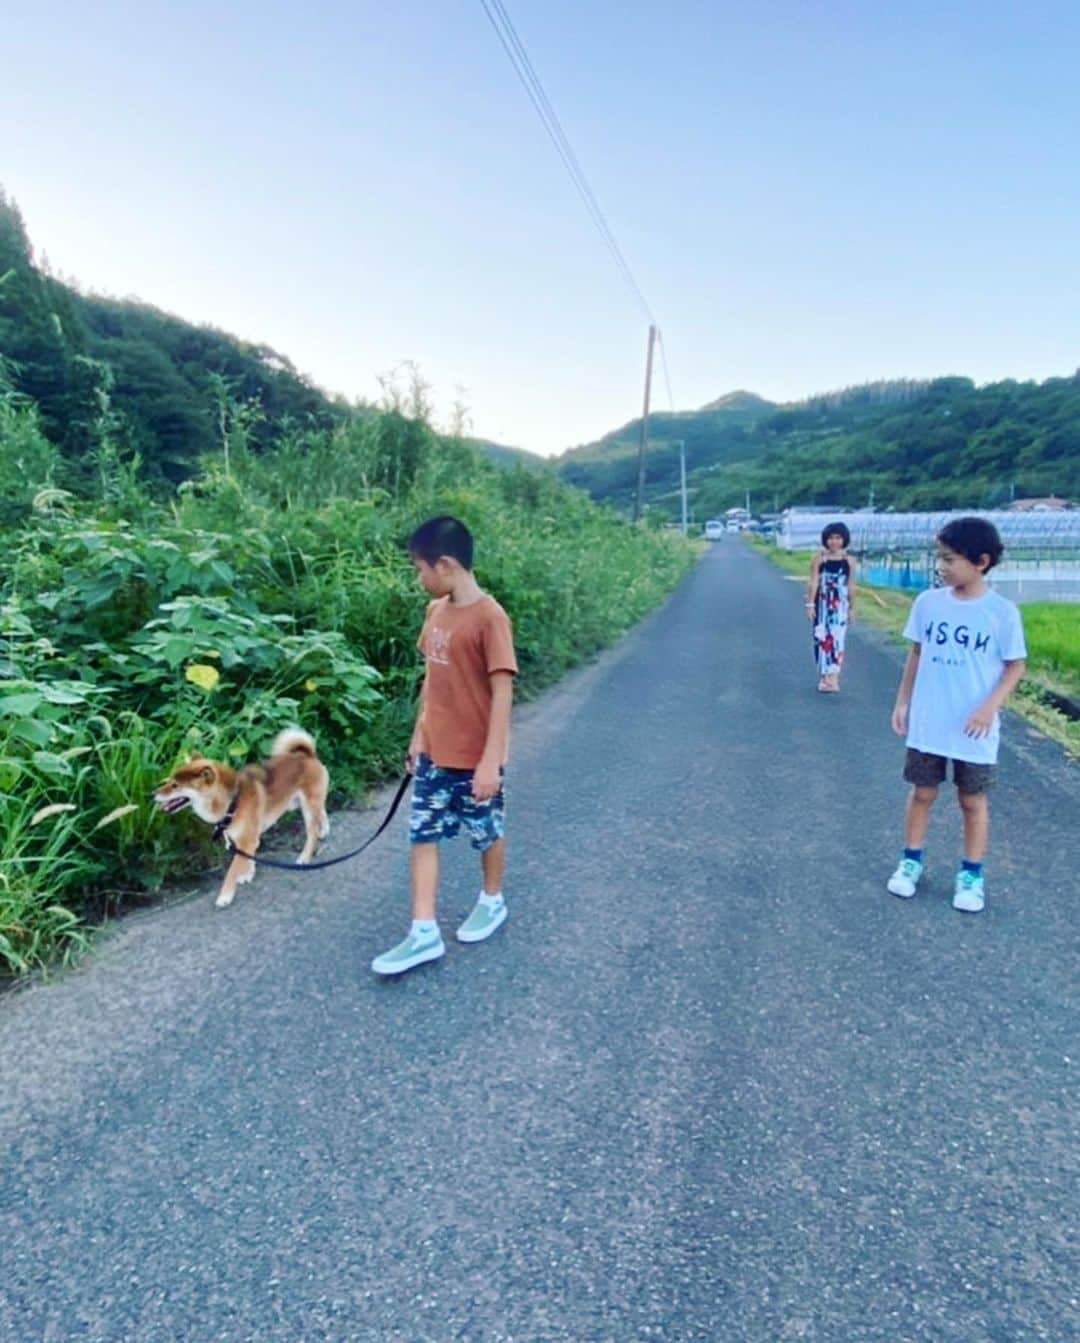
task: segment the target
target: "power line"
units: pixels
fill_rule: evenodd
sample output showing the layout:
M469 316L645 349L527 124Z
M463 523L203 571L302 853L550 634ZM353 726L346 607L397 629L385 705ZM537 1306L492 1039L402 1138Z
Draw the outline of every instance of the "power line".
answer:
M517 33L502 0L481 0L482 5L504 49L585 205L587 211L622 275L651 324L658 325L651 308L634 276L573 150L556 113Z

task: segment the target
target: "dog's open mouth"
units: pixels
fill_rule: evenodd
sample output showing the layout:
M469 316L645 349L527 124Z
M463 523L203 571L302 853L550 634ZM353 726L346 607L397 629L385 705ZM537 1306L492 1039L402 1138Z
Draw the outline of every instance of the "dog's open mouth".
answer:
M171 814L179 811L190 805L190 799L184 795L179 795L167 799L158 801L159 807L164 811Z

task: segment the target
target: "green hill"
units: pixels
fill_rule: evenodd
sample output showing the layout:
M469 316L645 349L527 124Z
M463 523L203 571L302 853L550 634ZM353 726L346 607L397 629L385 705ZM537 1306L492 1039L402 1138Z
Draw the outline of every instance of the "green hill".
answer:
M651 415L646 477L648 505L662 515L678 514L679 440L685 445L693 512L700 519L742 502L748 490L759 507L778 508L793 502L860 507L873 495L877 507L907 508L993 505L1015 494L1080 497L1080 375L1037 383L1008 381L978 387L966 377L876 382L780 406L746 391L731 392L694 411ZM368 411L328 397L276 350L181 320L145 304L81 294L38 268L20 214L0 190L0 381L36 405L44 431L76 473L91 474L103 437L149 481L172 487L192 476L200 460L238 432L258 450L267 450L292 433L333 429ZM506 467L556 472L563 480L626 512L635 498L640 420L631 421L598 440L572 448L551 462L504 445L471 439L488 457Z
M688 471L740 460L753 453L752 432L757 423L777 410L773 404L746 392L734 392L695 412L660 412L650 416L648 470L651 500L679 478L679 439L685 443ZM593 497L620 507L629 507L636 491L641 422L638 418L592 443L573 448L553 461L562 480L587 490Z
M724 412L731 415L741 416L748 423L752 423L776 409L775 404L750 392L738 390L722 396L700 408L698 415L710 412Z
M531 471L548 472L551 468L548 460L527 450L497 443L489 440L470 437L467 441L483 453L497 465L510 469L514 469L519 466Z
M204 454L220 449L229 425L222 419L227 404L244 406L245 436L262 449L275 445L286 430L330 428L344 423L358 409L330 397L301 375L286 356L266 345L246 342L209 326L191 324L145 303L82 294L41 271L19 212L0 189L0 374L5 384L37 405L43 430L72 463L89 463L104 418L121 451L139 459L146 478L174 484L189 478ZM519 449L472 438L472 444L503 466L546 467L543 459Z
M742 503L748 490L762 511L797 503L855 507L866 504L872 492L876 506L895 509L994 506L1013 495L1080 497L1080 378L1079 374L1035 383L1009 380L978 387L967 377L945 377L929 381L886 381L840 390L779 407L739 391L695 412L650 417L646 499L649 506L674 518L678 508L679 471L677 438L686 439L689 489L695 518L701 519ZM562 478L623 509L630 507L636 486L638 421L556 460Z
M96 426L107 416L113 436L129 453L138 455L148 477L175 482L189 477L201 455L221 445L221 408L225 394L246 407L254 438L268 445L276 440L284 424L330 427L343 410L302 377L286 357L267 346L244 342L212 328L187 323L145 304L80 294L39 269L19 212L0 192L0 348L7 384L37 405L45 432L72 461L86 461L93 447Z

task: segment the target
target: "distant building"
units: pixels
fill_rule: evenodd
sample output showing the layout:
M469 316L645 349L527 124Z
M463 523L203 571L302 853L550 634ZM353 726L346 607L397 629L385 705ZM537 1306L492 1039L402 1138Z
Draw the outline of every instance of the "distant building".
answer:
M1060 511L1074 507L1072 502L1052 495L1045 498L1033 498L1017 499L1010 503L1009 507L1010 511L1033 512Z

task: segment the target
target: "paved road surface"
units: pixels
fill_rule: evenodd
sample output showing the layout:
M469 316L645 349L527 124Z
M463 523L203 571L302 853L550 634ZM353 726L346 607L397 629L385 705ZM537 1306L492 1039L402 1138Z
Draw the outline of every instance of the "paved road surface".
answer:
M0 1002L0 1337L13 1343L385 1343L590 1343L601 1340L1011 1343L1076 1338L1075 1179L1075 908L1080 785L1055 748L1010 721L984 916L961 916L948 904L959 826L951 804L934 820L925 892L909 903L883 893L899 840L901 749L887 729L897 656L856 633L844 696L816 696L800 590L739 544L725 539L656 616L613 653L521 716L512 779L511 921L494 939L389 983L370 976L369 958L400 935L405 915L405 838L382 842L372 862L305 878L267 872L222 915L206 895L125 923L77 973ZM476 891L470 854L457 847L448 866L442 917L449 933ZM370 823L353 815L331 837L342 848Z

